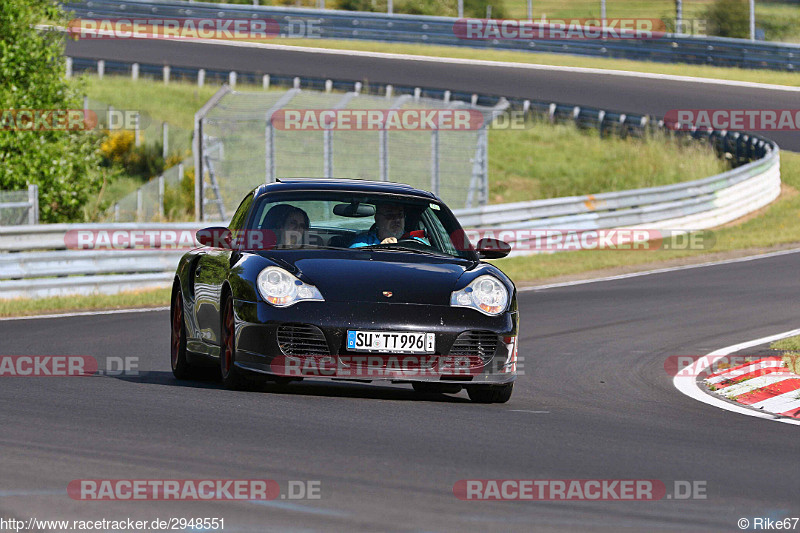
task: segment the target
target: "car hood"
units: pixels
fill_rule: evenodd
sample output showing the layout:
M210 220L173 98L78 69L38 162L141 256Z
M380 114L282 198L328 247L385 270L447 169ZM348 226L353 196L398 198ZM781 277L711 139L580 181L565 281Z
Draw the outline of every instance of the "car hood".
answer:
M340 253L332 252L329 257L309 257L302 254L269 258L290 268L301 279L316 286L327 301L380 302L403 304L449 305L451 294L463 273L476 265L470 261L395 252L355 252Z

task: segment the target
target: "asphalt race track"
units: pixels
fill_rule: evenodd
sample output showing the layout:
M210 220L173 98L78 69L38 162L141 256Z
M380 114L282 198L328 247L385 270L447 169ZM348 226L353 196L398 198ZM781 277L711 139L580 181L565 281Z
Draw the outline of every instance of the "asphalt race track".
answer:
M225 517L225 531L601 531L737 531L738 518L800 516L796 427L724 411L684 397L673 386L663 364L669 355L705 354L720 347L797 328L799 253L762 259L520 294L522 375L509 404L475 405L463 393L453 396L418 395L408 386L308 383L247 392L229 392L213 381L176 381L169 371L169 316L167 311L0 322L3 355L90 355L101 361L110 356L138 358L140 377L5 377L0 388L3 422L0 440L0 516L73 519L201 517ZM284 491L289 480L320 481L321 500L250 502L91 502L70 500L65 489L72 479L275 479ZM658 479L671 491L675 480L705 482L707 499L618 502L490 502L460 501L452 493L458 479Z
M722 347L798 327L800 253L520 294L522 372L508 404L478 405L468 401L464 392L445 396L416 394L410 386L307 382L246 392L225 391L216 381L176 381L169 370L169 313L164 311L0 321L0 355L88 355L101 362L120 357L138 363L139 376L0 378L3 421L0 433L0 517L83 520L114 519L225 518L225 532L302 531L540 531L675 532L738 531L737 519L800 517L797 434L794 426L732 413L692 400L677 391L663 365L670 355L701 355ZM67 43L69 56L427 86L532 98L661 115L673 108L796 108L797 92L589 74L391 60L270 50L236 49L194 43L101 40ZM67 484L78 479L275 479L285 493L289 481L319 481L322 499L266 502L77 501L68 497ZM461 501L453 495L453 484L463 479L653 479L663 481L671 494L676 481L698 482L705 485L706 499L623 502L617 501L492 502ZM800 151L800 133L778 132L771 135L783 148Z
M661 116L671 109L796 109L800 93L768 89L711 84L701 84L655 79L621 77L612 75L438 63L427 61L407 61L340 54L324 54L285 50L232 47L198 43L157 40L102 40L67 41L67 56L177 66L324 78L410 85L552 101L633 113L646 113ZM766 134L786 150L800 151L800 132L779 131Z

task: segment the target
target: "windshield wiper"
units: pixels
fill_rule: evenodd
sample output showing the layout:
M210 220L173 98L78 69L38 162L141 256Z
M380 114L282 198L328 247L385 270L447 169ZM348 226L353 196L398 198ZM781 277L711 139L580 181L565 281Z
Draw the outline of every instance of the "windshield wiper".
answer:
M392 247L385 247L388 245L374 245L359 247L355 249L366 249L378 251L408 252L426 255L451 258L454 257L458 257L442 252L435 252L413 248L405 247L401 245Z

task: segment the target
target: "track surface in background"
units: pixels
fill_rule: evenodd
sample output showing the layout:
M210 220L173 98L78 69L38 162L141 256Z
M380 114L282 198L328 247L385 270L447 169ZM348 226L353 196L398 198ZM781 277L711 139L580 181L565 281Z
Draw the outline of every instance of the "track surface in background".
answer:
M601 74L522 69L365 57L342 54L309 53L298 51L234 47L209 44L158 40L115 40L103 39L95 41L68 41L66 54L75 57L247 72L262 72L274 75L301 76L427 87L524 98L595 107L608 110L664 116L671 109L797 109L800 93L794 92L714 84L702 84ZM763 132L783 149L800 151L800 131Z
M390 531L737 531L738 518L798 516L797 427L735 414L697 402L677 392L663 366L667 356L704 354L721 347L798 327L800 253L763 259L520 294L522 375L509 404L475 405L462 393L454 396L418 395L408 386L307 383L255 392L229 392L214 382L176 381L169 371L169 315L166 311L0 322L3 355L89 355L139 358L141 377L3 378L0 391L3 419L0 441L0 516L76 519L122 518L225 517L225 531L385 530ZM71 500L65 491L70 480L87 478L166 479L276 479L284 489L287 480L321 480L322 500L260 504L244 502L84 502ZM660 479L671 489L675 480L706 481L707 500L640 502L470 502L457 500L451 491L456 480L469 479Z

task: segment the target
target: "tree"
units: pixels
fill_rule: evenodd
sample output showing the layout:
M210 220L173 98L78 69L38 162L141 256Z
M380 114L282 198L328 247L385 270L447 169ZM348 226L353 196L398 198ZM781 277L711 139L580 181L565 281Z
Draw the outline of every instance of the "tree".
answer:
M0 189L9 190L23 189L30 183L39 184L40 217L43 222L75 221L84 219L84 207L103 185L103 172L100 167L99 135L89 131L37 131L8 129L0 124ZM80 83L65 78L64 35L55 30L37 31L33 26L46 20L54 24L66 25L67 16L60 6L50 0L1 0L0 5L0 110L56 110L81 109Z

